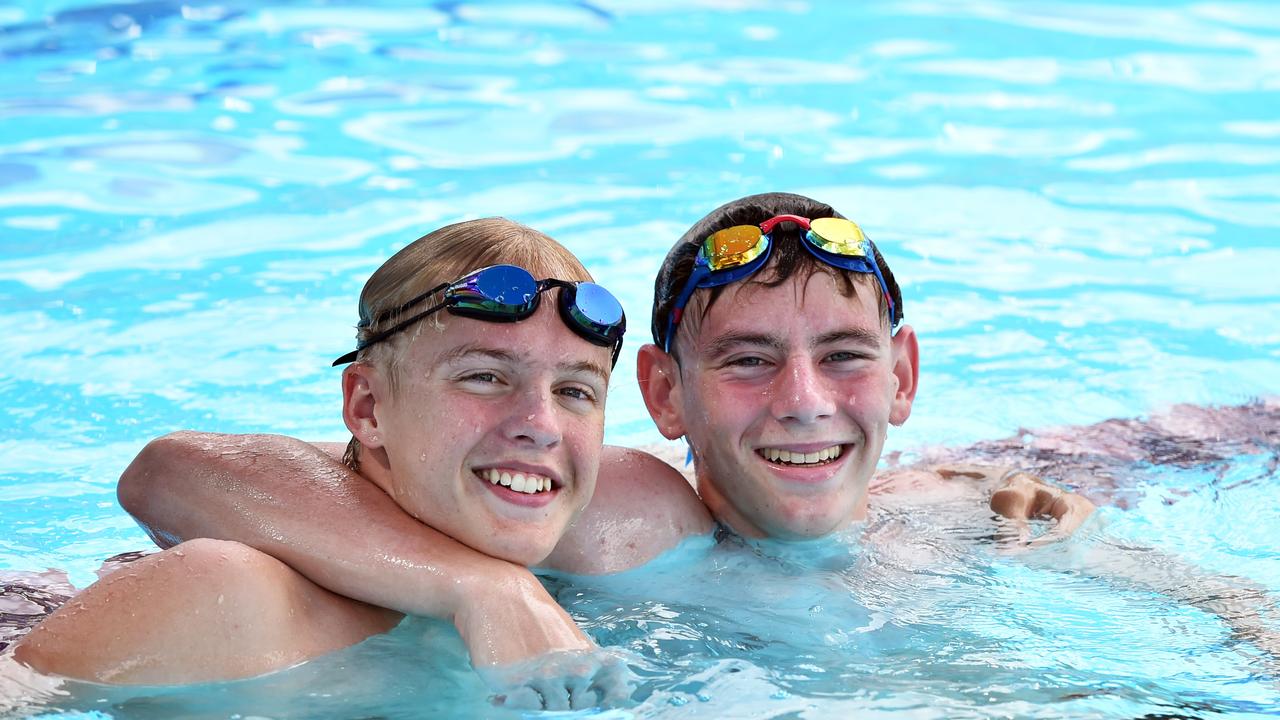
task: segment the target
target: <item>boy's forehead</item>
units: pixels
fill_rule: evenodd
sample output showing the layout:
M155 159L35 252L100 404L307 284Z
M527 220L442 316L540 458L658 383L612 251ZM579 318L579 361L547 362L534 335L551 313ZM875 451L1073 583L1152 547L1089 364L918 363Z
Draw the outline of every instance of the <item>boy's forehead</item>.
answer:
M689 324L689 329L702 338L709 334L750 332L754 333L787 334L791 329L803 328L820 333L835 329L857 328L878 334L882 327L879 307L874 294L859 286L857 292L847 296L842 293L840 284L829 272L817 271L809 274L798 274L773 287L759 282L745 281L727 286L706 312L702 312L711 296L708 290L699 290L690 305L698 304L693 315L702 319Z

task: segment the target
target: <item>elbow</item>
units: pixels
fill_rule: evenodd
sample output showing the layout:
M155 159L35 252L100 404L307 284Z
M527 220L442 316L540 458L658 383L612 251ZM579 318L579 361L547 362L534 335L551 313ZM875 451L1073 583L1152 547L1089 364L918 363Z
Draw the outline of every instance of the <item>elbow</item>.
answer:
M174 478L181 477L181 473L175 473L173 469L189 465L193 455L198 453L201 446L199 440L205 434L187 431L178 431L151 440L123 472L117 486L117 499L123 509L139 520L144 520L150 506Z

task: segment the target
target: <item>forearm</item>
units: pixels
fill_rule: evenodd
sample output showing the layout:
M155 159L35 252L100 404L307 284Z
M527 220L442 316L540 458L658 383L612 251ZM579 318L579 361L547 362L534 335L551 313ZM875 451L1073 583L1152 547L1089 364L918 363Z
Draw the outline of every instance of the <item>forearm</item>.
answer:
M278 558L318 584L345 596L403 612L452 620L462 603L490 582L528 592L538 583L526 569L475 551L409 516L378 488L307 443L280 436L239 436L181 433L154 440L124 473L119 486L120 502L161 545L201 537L236 540Z
M1275 600L1260 586L1244 578L1212 572L1158 549L1106 541L1093 543L1082 555L1079 548L1071 551L1076 558L1077 569L1123 586L1159 594L1219 617L1237 639L1247 641L1269 655L1269 663L1280 668L1280 615Z

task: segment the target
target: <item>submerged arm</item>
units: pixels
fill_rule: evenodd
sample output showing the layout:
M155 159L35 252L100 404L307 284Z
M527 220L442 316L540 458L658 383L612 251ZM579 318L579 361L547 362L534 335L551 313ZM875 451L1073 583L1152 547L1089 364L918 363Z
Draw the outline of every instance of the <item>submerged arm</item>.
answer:
M1068 544L1046 549L1043 559L1057 569L1070 569L1133 589L1160 594L1219 617L1230 630L1233 639L1249 643L1263 652L1261 660L1268 673L1280 677L1280 607L1264 588L1244 578L1212 572L1160 549L1100 537L1083 549L1078 545Z
M342 448L331 443L322 449L292 438L272 435L237 436L184 432L152 440L123 474L118 489L120 502L162 547L198 537L239 541L275 557L319 585L344 596L394 610L453 621L470 651L475 666L506 664L551 652L595 647L526 568L479 553L409 516L381 490L337 461Z

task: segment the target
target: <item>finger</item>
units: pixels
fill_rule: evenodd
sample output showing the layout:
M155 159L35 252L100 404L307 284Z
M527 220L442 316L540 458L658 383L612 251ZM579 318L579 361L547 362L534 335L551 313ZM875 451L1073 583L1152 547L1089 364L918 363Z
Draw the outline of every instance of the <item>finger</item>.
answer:
M569 691L559 679L540 679L530 684L541 697L542 703L541 707L546 710L559 711L570 709L570 696Z
M514 688L504 694L494 696L494 704L514 709L529 710L543 710L543 701L541 695L532 688L527 687Z
M600 695L602 704L609 706L621 705L630 699L633 691L634 677L625 663L616 658L597 673L594 685Z
M1026 519L1034 495L1024 483L1018 482L1014 478L993 493L989 504L991 509L998 514L1009 519Z
M994 492L990 502L991 509L999 515L1011 521L1019 544L1025 544L1030 537L1030 526L1027 520L1032 498L1027 488L1021 484L1011 484Z
M1079 529L1096 509L1094 505L1083 497L1064 495L1060 500L1057 507L1062 508L1060 512L1055 514L1057 524L1054 530L1054 534L1064 538L1073 534Z
M1096 508L1086 499L1068 494L1064 494L1053 507L1051 513L1056 521L1055 527L1029 545L1037 547L1063 541L1071 537L1084 523Z
M591 708L600 705L602 698L589 679L585 677L579 676L570 679L568 683L569 707L574 710Z

